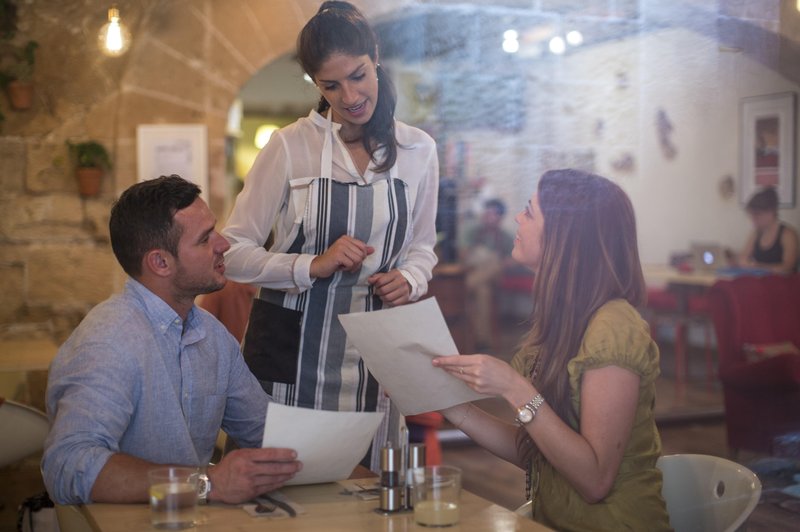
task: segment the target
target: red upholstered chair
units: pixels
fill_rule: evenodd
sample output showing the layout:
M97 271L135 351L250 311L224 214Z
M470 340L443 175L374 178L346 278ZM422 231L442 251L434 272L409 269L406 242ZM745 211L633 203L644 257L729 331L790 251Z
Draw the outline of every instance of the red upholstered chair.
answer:
M723 386L728 444L733 450L744 449L770 453L772 449L774 437L788 432L800 430L800 355L788 352L755 359L747 354L746 344L760 345L790 342L800 348L800 275L789 276L743 277L728 281L718 281L709 292L711 311L717 335L719 356L719 376Z

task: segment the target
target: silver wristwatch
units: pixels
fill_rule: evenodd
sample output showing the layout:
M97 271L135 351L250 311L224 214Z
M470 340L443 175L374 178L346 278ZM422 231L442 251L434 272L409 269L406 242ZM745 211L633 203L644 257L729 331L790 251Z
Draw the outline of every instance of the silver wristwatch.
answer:
M517 412L516 420L519 425L524 425L530 423L535 417L539 409L545 402L544 398L541 394L537 394L533 399L518 409Z
M211 490L211 483L207 474L205 473L200 473L198 476L198 501L202 503L208 502L208 498Z

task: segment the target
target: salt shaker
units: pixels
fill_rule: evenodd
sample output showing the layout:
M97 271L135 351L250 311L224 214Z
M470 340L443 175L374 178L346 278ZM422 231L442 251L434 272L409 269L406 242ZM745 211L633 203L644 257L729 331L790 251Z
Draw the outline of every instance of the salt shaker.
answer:
M394 448L389 444L381 448L380 462L381 466L380 497L379 510L383 512L395 512L402 509L402 502L403 488L401 484L400 470L401 468L401 450Z

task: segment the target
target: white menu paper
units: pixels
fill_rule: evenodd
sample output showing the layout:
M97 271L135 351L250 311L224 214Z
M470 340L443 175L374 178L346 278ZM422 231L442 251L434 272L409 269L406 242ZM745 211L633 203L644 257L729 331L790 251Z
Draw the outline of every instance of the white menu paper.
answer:
M384 388L402 414L411 415L438 410L487 397L474 391L461 381L440 368L434 367L431 362L434 357L459 354L435 298L429 298L419 302L383 310L339 315L339 319L348 335L348 339L356 348L372 374Z
M338 481L347 479L366 453L384 416L382 412L343 412L318 410L288 406L273 402L267 408L266 419L262 447L283 448L294 449L304 468L285 484L290 485L312 484Z

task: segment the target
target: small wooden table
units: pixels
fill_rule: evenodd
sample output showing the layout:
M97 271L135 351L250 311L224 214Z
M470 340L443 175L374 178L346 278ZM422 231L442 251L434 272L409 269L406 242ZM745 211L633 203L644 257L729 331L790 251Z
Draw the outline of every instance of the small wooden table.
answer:
M47 370L59 347L51 339L33 339L29 340L0 340L0 371L11 371L20 372L40 370Z
M731 278L730 276L722 275L714 271L695 271L685 272L668 265L643 265L643 272L646 284L653 287L664 287L676 296L677 304L677 314L685 321L689 315L689 300L691 296L705 293L713 284L722 279ZM676 326L675 331L676 384L682 386L688 378L688 363L685 349L686 343L686 325L682 322Z
M202 531L236 531L240 532L273 530L302 532L306 531L359 532L399 532L432 530L416 524L413 519L413 512L403 512L384 516L376 512L378 500L365 501L354 495L343 494L344 486L338 483L287 487L280 490L293 501L303 506L305 513L293 518L275 519L252 517L238 506L217 504L198 507L198 524L193 530ZM480 532L545 531L550 529L462 489L461 500L461 514L459 524L444 530L456 532ZM129 532L151 530L149 506L143 504L127 505L103 504L92 504L78 507L96 532Z
M0 340L0 395L5 395L41 410L45 410L45 392L48 368L60 347L52 340L43 338L36 339Z

